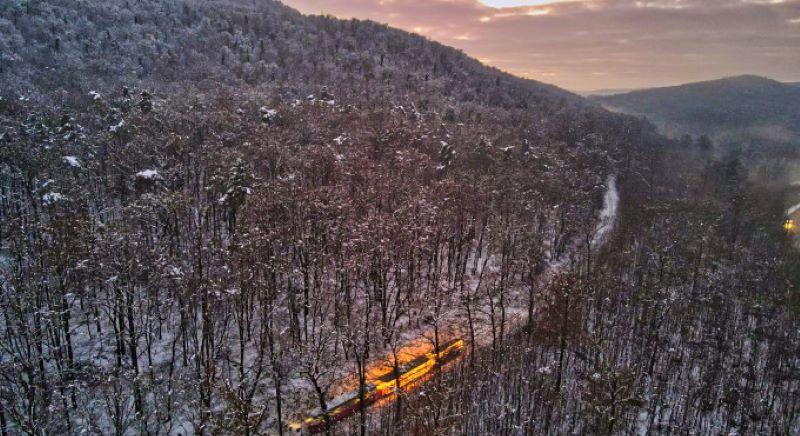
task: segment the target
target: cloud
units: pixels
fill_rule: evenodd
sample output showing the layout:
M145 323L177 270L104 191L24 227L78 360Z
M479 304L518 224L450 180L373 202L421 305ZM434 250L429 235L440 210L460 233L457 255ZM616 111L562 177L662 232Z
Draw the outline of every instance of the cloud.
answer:
M536 6L567 1L568 0L484 0L480 2L490 7L499 8L508 8L524 6Z
M800 0L481 0L292 0L285 0L287 4L307 13L325 13L347 18L354 17L374 20L419 33L446 44L460 48L471 55L512 73L576 90L659 86L747 73L764 75L781 80L800 81Z

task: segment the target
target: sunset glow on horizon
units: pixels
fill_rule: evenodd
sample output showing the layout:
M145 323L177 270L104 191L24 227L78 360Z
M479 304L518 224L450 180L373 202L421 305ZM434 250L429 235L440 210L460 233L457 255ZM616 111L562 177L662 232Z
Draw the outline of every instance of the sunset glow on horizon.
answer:
M784 81L800 81L800 24L800 0L767 1L749 0L408 0L401 1L372 0L286 0L285 3L305 13L328 14L343 18L369 19L423 35L439 42L464 50L467 54L515 75L550 83L575 91L603 89L627 89L669 85L743 74L757 74Z
M538 6L567 1L570 0L480 0L480 2L488 6L496 8L509 8L527 6Z

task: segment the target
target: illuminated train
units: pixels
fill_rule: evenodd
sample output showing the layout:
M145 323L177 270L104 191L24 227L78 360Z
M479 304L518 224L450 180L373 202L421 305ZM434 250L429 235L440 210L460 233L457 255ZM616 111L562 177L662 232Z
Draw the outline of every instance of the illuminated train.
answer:
M367 407L394 394L398 386L402 389L414 383L438 366L440 367L456 359L462 353L464 342L461 338L443 344L437 357L434 352L423 354L404 364L400 365L398 373L392 370L378 377L365 387L364 402ZM327 415L331 423L340 421L355 414L361 408L358 390L341 395L327 404ZM291 424L290 429L298 431L305 429L310 435L324 431L326 427L325 415L320 408L316 408L301 422Z

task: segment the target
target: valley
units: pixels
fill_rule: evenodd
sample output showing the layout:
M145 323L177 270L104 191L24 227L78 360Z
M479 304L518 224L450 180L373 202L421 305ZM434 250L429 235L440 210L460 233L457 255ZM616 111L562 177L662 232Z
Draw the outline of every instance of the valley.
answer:
M795 434L800 431L800 258L786 213L792 203L794 111L788 84L748 76L690 87L587 99L555 86L510 75L431 39L371 21L302 14L273 0L112 0L106 1L37 0L0 3L0 361L0 434L237 435ZM671 120L688 130L668 136L648 119L675 112L689 116ZM756 90L747 104L730 88ZM648 107L621 106L641 97ZM664 92L679 94L672 100L659 100Z

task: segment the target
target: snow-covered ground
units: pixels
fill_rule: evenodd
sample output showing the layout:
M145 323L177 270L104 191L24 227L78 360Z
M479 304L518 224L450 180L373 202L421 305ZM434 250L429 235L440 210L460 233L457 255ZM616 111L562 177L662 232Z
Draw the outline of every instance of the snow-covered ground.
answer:
M610 175L607 179L603 205L598 217L599 221L596 228L592 243L593 249L599 248L608 241L614 229L618 218L620 198L615 175ZM506 297L504 334L507 335L525 326L528 321L528 289L510 288ZM469 329L466 311L462 305L454 304L443 308L443 314L440 324L440 334L446 337L460 337L469 340ZM475 347L479 348L491 346L493 339L491 315L492 309L487 300L474 308L473 316L475 339ZM432 327L425 325L411 325L406 318L402 334L404 349L427 350L432 347L433 335ZM537 282L539 290L545 289L556 276L571 267L570 256L562 256L558 259L550 259ZM499 273L499 266L497 260L490 257L485 264L486 272L478 268L469 280L468 284L473 294L477 294L481 285L479 276ZM384 368L389 369L387 355L386 362L376 361L372 365L388 365ZM575 249L581 241L575 241L569 245ZM485 259L480 257L475 264L481 265Z
M195 381L188 370L179 364L175 369L175 377L165 378L180 341L172 332L179 332L177 311L165 310L169 315L161 320L165 328L150 327L138 333L142 338L139 351L140 382L164 385L164 396L177 406ZM487 277L501 274L499 258L485 258L487 250L481 250L474 264L479 267L465 280L473 295L483 293L479 300L475 300L473 317L476 347L490 347L498 327L492 323L492 316L497 322L499 301L486 299L485 290ZM97 370L110 373L114 372L114 326L104 322L114 317L106 312L114 309L110 300L107 306L96 307L98 311L105 314L99 317L103 333L96 332L94 325L80 325L73 328L77 362L94 366ZM284 382L285 401L283 417L285 424L301 417L316 406L314 397L306 395L311 389L304 377L291 368ZM442 342L455 337L470 339L464 305L460 304L458 292L447 296L448 304L443 306L439 323ZM619 197L615 176L610 176L608 180L602 209L599 214L593 245L597 249L608 240L616 222L619 206ZM527 325L529 289L525 286L507 288L505 299L505 336ZM429 322L421 321L424 317L408 315L397 322L402 344L417 349L419 343L432 344L433 332ZM538 283L539 289L545 289L553 277L571 267L570 255L548 261ZM272 381L265 378L254 401L256 411L262 411L268 416L272 414ZM191 432L193 424L186 416L169 424L169 432L173 434ZM352 383L343 379L340 385L330 391L331 396L351 395ZM162 176L157 169L146 169L135 174L137 179L158 180ZM248 346L244 360L249 363L257 360L256 349ZM79 302L71 297L68 305L78 312ZM389 355L384 348L372 356L385 355L384 364ZM580 240L568 245L568 250L576 251ZM111 430L111 423L103 423L98 426L105 431ZM349 362L340 362L343 369L350 369ZM63 159L68 165L73 166L68 156ZM76 418L90 420L92 414L87 413L86 417ZM143 351L148 348L152 349L152 355ZM380 363L381 357L374 358L374 363ZM235 342L237 336L233 334L229 339ZM151 342L151 347L144 347L147 341ZM80 310L91 311L92 306Z
M599 217L600 221L598 224L592 243L593 246L598 246L605 242L612 231L613 231L618 214L619 204L619 194L616 182L616 175L609 175L607 182L607 188L604 197L604 204Z

